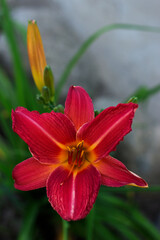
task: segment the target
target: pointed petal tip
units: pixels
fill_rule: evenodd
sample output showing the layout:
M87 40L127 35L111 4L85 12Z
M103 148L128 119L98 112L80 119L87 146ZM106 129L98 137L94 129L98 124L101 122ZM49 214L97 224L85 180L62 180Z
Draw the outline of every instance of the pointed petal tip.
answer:
M142 179L140 180L143 180L144 184L145 185L140 185L133 183L128 184L128 186L132 186L142 188L148 188L149 187L147 183Z
M133 172L128 170L134 177L135 175L136 180L136 184L135 182L127 184L127 185L132 186L138 187L141 188L148 188L148 183L142 178Z
M30 22L29 20L27 31L27 42L28 54L31 70L35 83L40 92L41 92L44 85L44 81L43 77L45 66L47 65L43 44L38 26L35 20L31 20Z
M65 104L65 108L64 112L71 120L74 124L77 130L84 124L89 121L93 120L94 116L94 110L92 101L90 97L86 91L82 87L78 86L74 86L72 85L69 89L66 100Z
M94 166L98 169L101 174L102 178L102 184L107 186L114 187L119 187L127 185L128 186L133 186L137 187L146 188L148 187L148 185L144 179L143 179L139 176L131 171L129 171L123 163L116 159L108 155L107 157L94 164Z

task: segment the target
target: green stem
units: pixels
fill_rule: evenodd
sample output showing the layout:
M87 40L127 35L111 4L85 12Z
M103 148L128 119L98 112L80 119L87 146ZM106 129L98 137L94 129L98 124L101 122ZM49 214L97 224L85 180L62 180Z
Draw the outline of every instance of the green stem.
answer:
M130 30L139 31L151 32L160 33L160 27L156 27L140 25L132 24L114 23L116 24L107 25L103 27L90 36L81 46L69 62L63 72L58 82L55 93L55 101L57 102L61 91L69 76L72 70L78 61L81 57L92 44L97 39L102 35L107 32L118 29Z
M86 239L88 240L92 240L93 238L93 234L94 222L95 208L95 206L91 211L87 218L87 227L86 232L87 234Z
M69 223L66 221L62 219L63 235L63 240L68 240L68 233Z

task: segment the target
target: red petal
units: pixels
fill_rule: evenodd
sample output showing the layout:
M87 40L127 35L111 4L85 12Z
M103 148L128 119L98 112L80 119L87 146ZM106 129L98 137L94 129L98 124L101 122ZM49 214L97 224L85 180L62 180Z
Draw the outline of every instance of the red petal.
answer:
M32 153L35 158L42 162L49 163L55 163L61 160L62 161L66 160L66 148L65 144L75 141L76 134L76 130L71 122L64 114L51 112L52 113L48 113L40 114L38 112L34 111L31 112L24 108L19 107L14 111L12 113L13 129L29 146Z
M41 188L46 186L46 181L51 172L55 169L55 165L51 164L53 165L42 164L38 161L32 157L22 162L15 166L15 167L13 170L12 176L15 181L14 187L17 188L17 189L25 191Z
M89 212L93 206L94 203L98 194L99 189L100 185L100 173L91 165L76 174L71 173L70 176L68 169L61 166L56 169L50 176L48 180L47 189L47 194L50 202L52 206L58 213L62 218L68 221L72 220L76 220L84 218Z
M138 106L137 104L129 103L127 104L120 104L115 107L110 107L106 109L97 116L94 120L87 124L86 124L80 128L77 137L80 141L84 140L89 146L88 151L90 151L94 150L94 151L99 159L106 156L112 151L113 151L118 143L122 140L125 135L131 131L131 126L135 111Z
M94 110L93 106L92 101L87 92L81 87L77 86L78 87L72 86L71 86L69 90L65 104L65 114L71 119L75 126L77 130L85 123L93 119L94 117Z
M126 185L130 185L142 187L148 187L148 184L141 178L137 175L128 170L126 167L124 167L126 166L116 159L108 155L107 157L94 164L94 166L98 169L102 176L102 184L108 186L114 187L118 187Z

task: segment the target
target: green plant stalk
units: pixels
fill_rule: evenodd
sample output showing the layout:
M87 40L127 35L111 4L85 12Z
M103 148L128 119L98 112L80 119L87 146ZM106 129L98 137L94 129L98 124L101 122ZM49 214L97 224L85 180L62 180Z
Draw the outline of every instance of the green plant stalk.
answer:
M86 232L86 240L92 240L93 239L93 235L94 223L95 210L95 206L94 206L87 218L87 222L86 227L87 225Z
M63 240L68 240L68 233L69 223L66 221L62 219L62 226L63 236Z
M116 24L107 25L103 27L90 36L81 46L79 49L69 62L61 75L56 88L55 95L55 101L57 102L61 91L69 76L73 68L81 57L92 44L97 39L102 35L107 32L118 29L125 30L140 31L151 32L160 33L160 28L158 27L147 26L141 25L128 24L118 23L114 23Z

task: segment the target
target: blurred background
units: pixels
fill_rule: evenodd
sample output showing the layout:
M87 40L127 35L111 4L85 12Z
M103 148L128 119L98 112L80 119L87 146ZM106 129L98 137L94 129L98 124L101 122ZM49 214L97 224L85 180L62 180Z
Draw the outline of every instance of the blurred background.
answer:
M44 111L42 107L36 103L36 89L31 75L26 46L26 33L28 20L36 19L42 36L47 62L52 68L55 78L55 84L57 84L66 66L85 40L98 30L106 25L121 23L136 25L142 25L141 30L132 27L125 29L117 28L102 35L88 47L71 72L64 87L61 91L60 103L64 104L69 85L82 85L92 97L95 109L100 109L126 101L133 95L139 97L139 105L133 126L133 130L117 148L116 157L124 163L128 168L142 177L149 183L150 188L146 190L138 190L134 188L122 188L118 189L102 188L94 210L94 214L88 216L86 220L70 224L69 228L70 234L70 239L137 239L160 239L160 143L160 69L159 65L160 53L160 19L159 11L160 5L159 0L129 0L103 0L99 1L93 0L10 0L6 1L0 0L0 121L1 125L0 150L0 239L5 240L17 239L21 240L38 239L63 239L62 229L60 217L55 213L47 202L44 189L31 192L21 192L14 189L11 174L13 167L19 162L30 156L26 145L13 133L11 128L10 113L11 109L19 106L25 106L32 110ZM157 27L146 31L142 26ZM22 96L18 95L20 89L24 90Z

